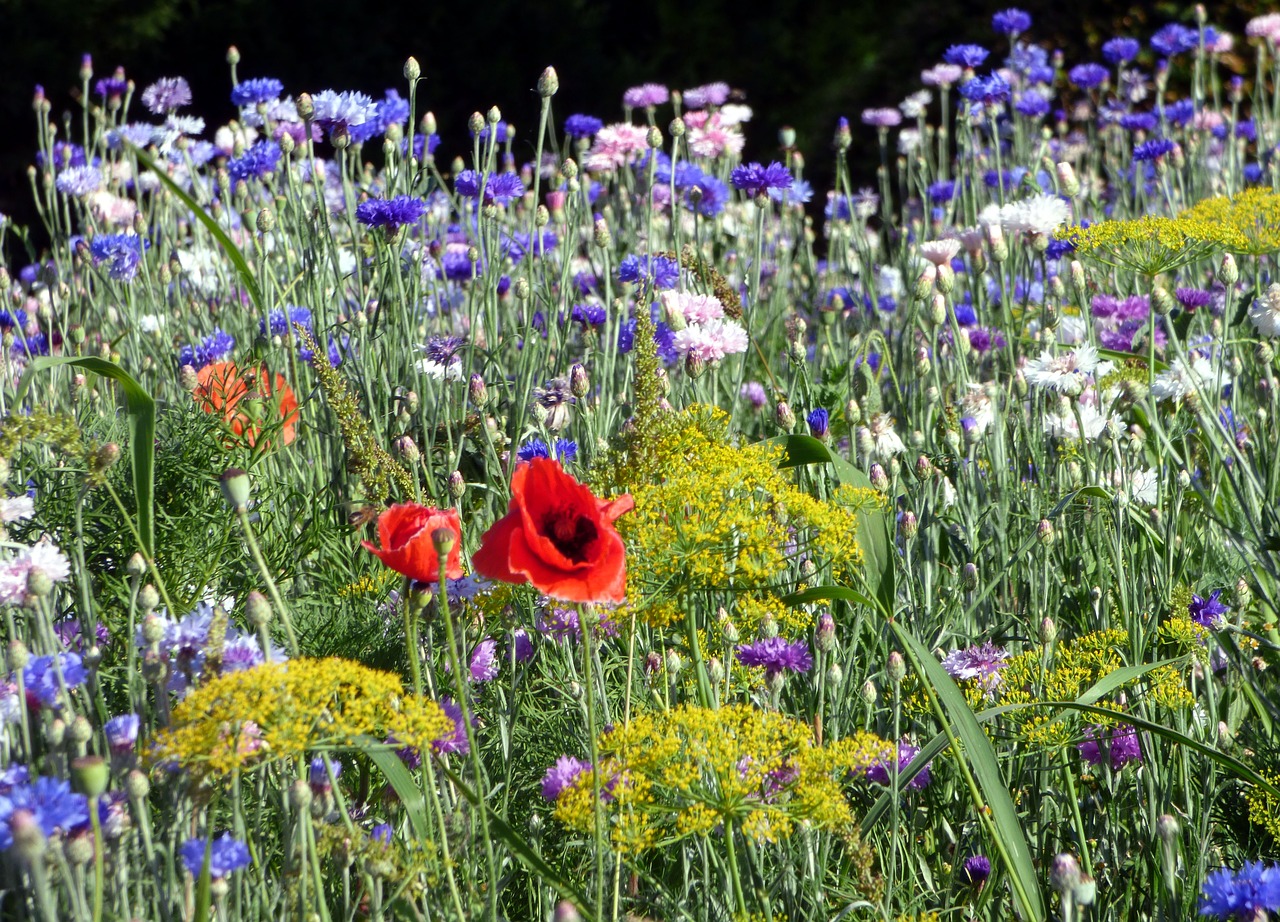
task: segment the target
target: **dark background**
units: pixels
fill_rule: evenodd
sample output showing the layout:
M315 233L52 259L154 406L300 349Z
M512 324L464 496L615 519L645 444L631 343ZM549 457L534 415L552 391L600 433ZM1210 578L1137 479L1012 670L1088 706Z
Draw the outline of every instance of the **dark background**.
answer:
M157 76L183 75L190 81L196 102L189 112L205 116L210 129L234 114L225 51L234 43L241 53L240 77L277 76L291 94L328 88L361 90L377 98L390 86L405 92L402 63L412 53L422 64L419 111L434 110L443 142L437 156L444 165L468 149L466 116L496 104L517 129L517 159L530 160L538 107L534 85L543 66L555 65L562 85L553 105L557 123L578 110L610 120L620 117L622 90L650 79L678 89L721 79L744 91L756 115L747 132L748 158L768 158L782 125L794 126L820 201L832 173L830 142L836 118L844 114L855 126L855 183L871 181L876 158L874 131L856 128L863 107L895 104L919 86L919 74L955 42L976 42L993 49L993 60L1003 60L1008 42L990 31L990 14L1012 3L948 3L941 0L772 0L768 16L748 15L732 0L653 0L614 4L574 0L483 0L473 3L324 0L0 0L0 211L23 223L34 223L27 174L36 143L30 91L41 83L54 104L53 114L77 113L80 55L92 53L96 79L122 64L136 84L134 119L147 117L136 96ZM1107 37L1124 33L1144 40L1171 19L1192 23L1193 7L1186 3L1079 0L1069 3L1022 0L1035 22L1029 37L1065 50L1068 64L1087 60ZM1265 0L1210 3L1210 21L1236 35L1243 74L1252 74L1251 50L1242 43L1243 23L1265 7Z

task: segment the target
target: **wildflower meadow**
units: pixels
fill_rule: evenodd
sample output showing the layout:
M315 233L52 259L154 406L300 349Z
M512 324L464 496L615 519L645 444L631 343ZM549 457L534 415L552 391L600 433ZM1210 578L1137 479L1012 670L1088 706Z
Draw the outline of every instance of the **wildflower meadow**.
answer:
M793 131L753 137L751 99L728 85L639 85L585 113L557 109L557 71L530 76L535 120L518 128L482 99L467 124L436 124L428 67L388 61L386 94L287 85L230 49L226 98L198 101L181 75L141 85L84 57L73 108L33 95L31 182L39 225L0 220L0 610L0 920L112 920L554 920L1240 920L1280 917L1280 66L1280 12L1257 17L1233 37L1200 8L1152 33L1104 37L1091 61L1068 61L1038 42L1030 12L1001 10L949 47L921 48L919 91L862 113L831 113L831 142L800 151ZM880 169L861 176L848 157L856 133L879 145ZM835 187L811 186L805 166L822 161Z

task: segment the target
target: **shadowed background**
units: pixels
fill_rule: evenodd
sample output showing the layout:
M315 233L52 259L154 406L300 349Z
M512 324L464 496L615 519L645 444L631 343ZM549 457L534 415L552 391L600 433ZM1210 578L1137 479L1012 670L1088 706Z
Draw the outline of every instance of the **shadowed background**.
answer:
M621 116L621 93L626 87L652 79L677 89L721 79L744 91L756 115L747 132L747 158L768 159L782 125L794 126L819 202L833 172L830 139L838 116L855 122L865 107L895 104L919 86L919 73L955 42L977 42L994 49L993 60L1003 60L1007 42L990 31L990 14L1013 4L1029 10L1035 21L1029 38L1064 50L1069 64L1088 60L1105 38L1124 33L1145 40L1165 21L1193 21L1190 4L1085 0L1072 3L942 3L937 0L899 0L893 3L841 0L774 0L769 18L745 16L731 0L649 0L645 3L610 4L577 0L486 0L472 5L338 0L0 0L0 211L27 225L35 222L27 176L35 145L30 91L41 83L52 101L54 118L80 111L75 97L81 53L92 53L96 78L123 64L140 93L155 77L183 75L191 82L195 104L187 111L205 117L211 129L234 114L225 52L232 43L241 50L240 77L275 76L291 94L328 88L361 90L377 98L390 86L404 91L402 61L412 53L423 65L418 108L436 113L442 144L437 156L444 165L468 149L466 116L496 104L516 127L516 159L530 160L539 101L533 88L542 67L555 65L562 84L553 109L557 124L574 111L612 120ZM1267 5L1261 0L1210 3L1210 21L1240 37L1245 21ZM854 179L870 183L877 158L873 129L854 130ZM133 118L149 117L134 97Z

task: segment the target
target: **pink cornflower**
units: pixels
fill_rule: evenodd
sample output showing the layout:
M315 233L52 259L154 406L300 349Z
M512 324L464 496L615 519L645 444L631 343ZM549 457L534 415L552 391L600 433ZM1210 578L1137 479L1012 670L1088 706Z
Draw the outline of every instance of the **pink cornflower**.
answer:
M690 129L687 136L687 142L691 151L698 157L714 158L727 154L737 157L741 154L745 139L740 132L723 124L718 113L708 118L701 127Z
M673 341L675 349L683 357L691 355L698 359L708 363L720 362L728 355L746 352L748 344L748 337L744 328L732 320L714 319L704 324L692 325L676 333Z
M688 324L704 324L712 320L724 317L723 307L718 299L713 296L694 294L686 292L664 291L661 295L663 306L669 315L679 313Z
M625 123L607 125L598 132L592 146L584 157L583 166L590 172L611 172L625 165L648 150L647 132L645 128Z
M902 114L895 108L870 108L863 111L861 117L864 124L880 128L889 128L898 126L902 120Z

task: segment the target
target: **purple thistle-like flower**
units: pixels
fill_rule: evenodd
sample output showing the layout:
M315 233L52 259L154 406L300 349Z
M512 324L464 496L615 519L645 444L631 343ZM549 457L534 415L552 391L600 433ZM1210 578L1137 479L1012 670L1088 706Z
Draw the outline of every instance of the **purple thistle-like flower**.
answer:
M623 95L623 105L630 108L644 108L655 107L665 104L670 98L670 92L668 88L662 85L654 83L648 83L627 89Z
M887 786L891 783L889 762L884 758L866 768L866 777L871 782ZM901 740L897 746L896 761L900 773L912 765L919 753L919 748ZM931 782L930 763L920 770L906 785L908 790L921 790Z
M1083 761L1094 766L1101 765L1105 760L1109 760L1112 768L1118 771L1130 762L1142 760L1141 751L1135 728L1130 725L1124 724L1115 726L1112 730L1096 725L1084 728L1085 740L1076 745Z
M514 657L517 662L527 662L533 658L535 651L532 639L527 631L523 628L518 628L512 632L511 641L514 646Z
M159 79L144 90L141 97L142 104L153 114L163 115L190 104L192 100L192 93L187 80L181 77L166 77Z
M591 763L568 755L564 755L557 759L556 763L547 770L542 780L541 792L543 797L550 802L555 802L563 791L574 783L581 774L592 770Z
M1133 152L1133 160L1139 162L1160 159L1173 151L1177 145L1174 141L1166 138L1158 138L1136 145Z
M0 797L0 853L13 846L12 821L19 812L29 813L38 825L46 839L65 832L89 821L87 800L84 796L73 792L68 781L42 776L31 783L15 782L7 793Z
M140 717L135 712L111 718L104 724L104 731L109 747L113 753L126 753L132 750L136 742L140 727Z
M89 244L89 249L95 265L106 264L108 277L116 281L131 281L136 277L142 257L143 244L141 238L135 234L98 234Z
M438 704L453 723L453 727L451 731L433 741L431 745L433 751L439 754L454 754L465 755L469 753L469 744L460 706L453 700L447 697L439 700Z
M470 658L469 669L472 682L487 682L497 677L499 670L499 665L496 654L497 642L491 638L485 638L475 647Z
M1126 63L1136 58L1142 47L1138 40L1127 37L1117 37L1108 40L1102 45L1101 52L1104 59L1114 65Z
M393 233L403 226L416 224L426 212L427 206L423 200L414 196L402 195L391 199L369 199L357 205L356 217L359 222L369 227L381 227L389 233Z
M1203 885L1199 914L1213 916L1223 920L1236 920L1247 922L1267 918L1268 913L1280 912L1280 865L1265 866L1260 862L1247 862L1238 872L1222 869L1209 873Z
M1082 89L1092 89L1100 86L1109 80L1110 72L1107 68L1100 64L1090 62L1074 66L1068 73L1068 79L1076 86Z
M976 854L966 859L962 864L959 876L963 882L972 886L979 887L989 878L991 870L991 864L986 855Z
M603 121L590 115L580 114L574 114L567 118L564 125L564 129L567 136L576 140L589 139L599 132L603 127Z
M238 107L249 106L254 106L260 103L268 103L280 97L284 90L284 84L276 78L253 78L242 81L232 89L230 96L231 102Z
M194 877L199 878L205 862L206 852L208 852L210 877L215 880L222 880L234 872L248 866L251 862L251 856L246 845L232 837L230 833L225 833L210 843L208 839L198 837L189 840L179 847L179 854L187 871Z
M1032 17L1026 11L1016 8L1010 8L994 14L992 18L992 27L997 33L1015 35L1025 32L1029 29L1032 23Z
M786 190L792 186L794 179L789 170L781 163L774 161L766 166L755 162L736 167L731 171L730 180L733 187L743 191L751 196L764 195L773 189Z
M241 156L231 159L227 164L228 175L234 180L264 179L275 172L282 156L281 148L275 141L261 140L245 150Z
M1212 292L1194 288L1180 287L1175 289L1175 298L1183 308L1190 312L1207 306L1213 302L1215 296Z
M976 68L982 65L989 55L989 50L975 44L957 44L949 47L942 57L946 63L967 68Z
M803 642L789 642L780 637L776 636L737 646L737 658L740 663L750 667L759 666L765 669L767 675L775 675L785 670L802 673L812 668L813 660L807 644Z
M994 696L1001 683L1001 671L1008 665L1007 661L1009 654L1004 648L990 642L985 643L962 650L954 650L944 658L942 665L949 675L960 680L975 680L989 698Z
M1220 600L1222 589L1214 589L1207 598L1194 594L1188 606L1188 612L1193 621L1205 627L1212 629L1216 623L1230 612L1230 607Z

